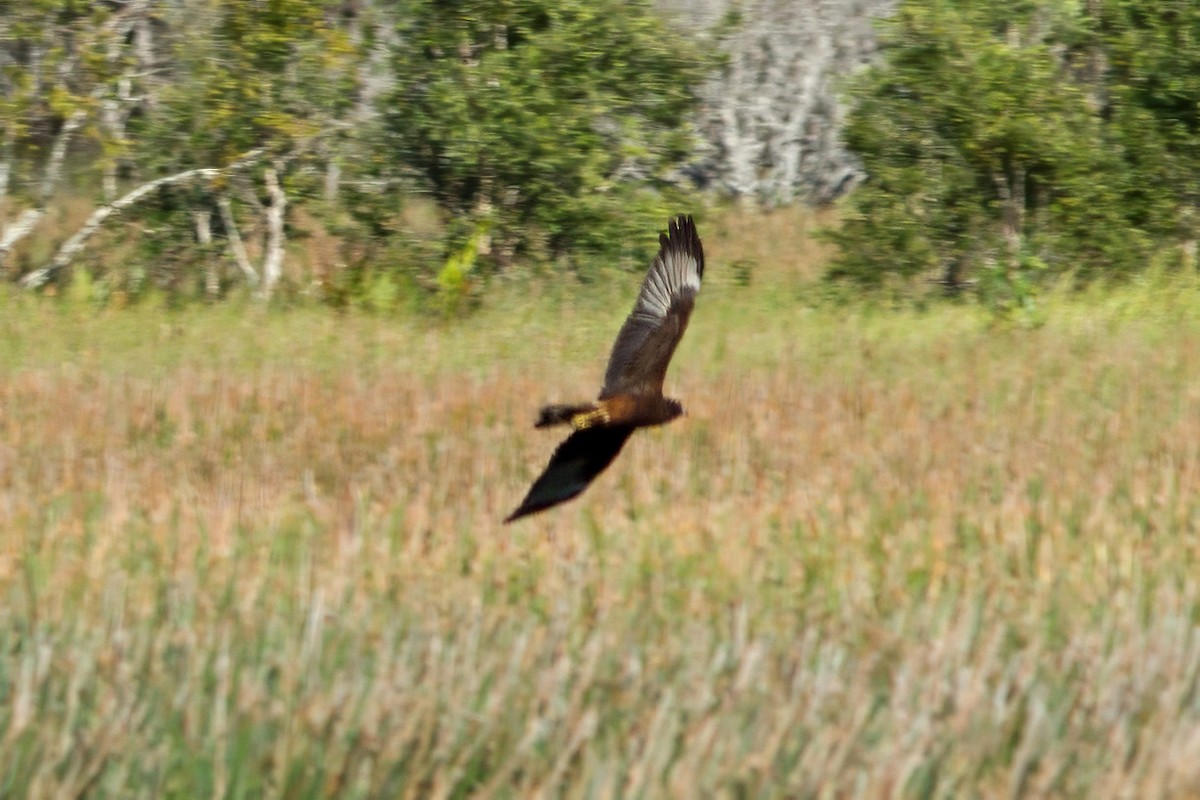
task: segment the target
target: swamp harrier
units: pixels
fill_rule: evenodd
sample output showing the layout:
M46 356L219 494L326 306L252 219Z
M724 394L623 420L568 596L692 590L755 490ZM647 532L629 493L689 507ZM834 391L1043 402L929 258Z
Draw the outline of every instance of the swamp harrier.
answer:
M670 222L668 233L660 235L660 250L651 265L633 309L618 334L605 373L604 384L596 402L580 404L558 404L542 407L536 428L569 425L575 430L556 450L542 475L536 480L521 504L504 522L510 522L576 497L613 461L635 429L667 423L684 413L680 402L663 397L662 390L667 366L686 328L705 267L702 246L691 216L681 217Z

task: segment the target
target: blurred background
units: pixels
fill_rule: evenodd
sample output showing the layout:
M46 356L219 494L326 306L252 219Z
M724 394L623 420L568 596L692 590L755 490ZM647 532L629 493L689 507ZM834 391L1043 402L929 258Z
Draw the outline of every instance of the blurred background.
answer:
M973 296L1000 310L1022 307L1049 282L1126 276L1156 264L1193 265L1200 130L1200 10L1174 0L1039 0L1006 5L938 0L679 0L641 1L133 0L94 2L0 2L0 272L7 281L51 290L86 271L87 294L101 302L130 302L153 290L180 301L248 292L342 306L467 311L492 278L586 278L599 264L642 268L669 214L737 208L737 226L754 238L754 211L837 206L821 222L832 247L819 272L857 290Z

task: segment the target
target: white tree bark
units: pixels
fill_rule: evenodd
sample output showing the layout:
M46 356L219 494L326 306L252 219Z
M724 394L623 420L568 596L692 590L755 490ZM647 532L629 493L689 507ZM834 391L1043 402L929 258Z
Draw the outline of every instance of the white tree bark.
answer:
M62 168L68 146L74 135L83 124L87 115L83 109L76 109L68 116L59 132L55 138L43 177L39 193L39 205L44 209L56 190L61 177Z
M264 170L264 180L270 201L266 211L267 229L266 252L263 265L263 279L261 294L262 300L269 300L282 275L285 239L284 230L284 214L287 200L279 181L279 173L282 169L282 164L278 160Z
M0 231L0 270L2 270L6 256L13 246L31 232L45 213L47 205L57 188L61 175L63 162L71 139L86 119L86 113L80 108L70 114L56 136L45 168L39 190L36 206L25 210L14 222Z
M14 156L15 134L12 127L8 126L5 131L3 140L0 144L0 214L4 213Z
M31 232L44 213L44 209L39 207L25 209L11 224L6 226L0 234L0 267L2 267L8 252L13 246Z
M127 98L129 83L127 70L118 81L117 95L104 97L100 105L100 119L101 125L108 137L114 142L119 142L123 137L123 126L119 98L123 93ZM117 157L111 153L103 157L102 178L102 190L105 201L110 202L117 198ZM117 37L111 37L108 43L107 56L110 67L118 64L121 57L121 40Z
M152 27L148 18L143 17L138 19L134 26L132 46L140 68L143 71L151 69L155 59Z
M127 122L133 107L139 102L134 96L134 76L142 76L143 80L153 73L153 56L150 38L150 0L126 0L122 9L103 27L108 36L107 57L111 68L116 73L123 59L128 60L128 53L132 50L137 66L128 66L120 71L112 94L101 102L100 121L105 134L112 142L119 145L124 142ZM118 190L117 173L121 160L118 154L112 154L103 161L102 186L105 202L116 200Z
M63 244L49 264L24 276L19 283L26 288L36 288L45 284L56 271L68 265L109 217L131 206L161 187L199 179L211 180L224 173L247 166L262 154L261 148L249 152L225 168L196 168L156 179L139 186L112 203L97 208L84 225Z
M260 283L260 276L252 265L246 250L235 219L228 194L223 193L217 198L219 212L221 217L235 262L251 287L257 288Z
M326 155L328 156L324 178L323 196L326 202L332 203L337 201L340 188L341 176L341 167L338 161L336 152L331 152Z
M132 80L128 71L118 79L115 97L106 97L101 104L100 118L105 134L111 142L118 145L124 141L129 108L132 102ZM117 175L120 158L114 153L104 159L102 179L102 190L105 201L110 202L116 199L118 190Z
M877 47L871 18L890 13L897 0L658 0L655 4L684 23L701 30L715 26L729 11L737 11L741 21L722 34L721 48L729 54L729 61L701 92L704 103L696 121L703 140L700 151L684 172L732 194L772 203L784 203L801 196L823 203L839 195L862 178L861 167L840 141L845 109L839 98L839 79L870 60Z
M7 255L14 245L30 233L44 214L60 183L66 154L74 136L88 118L86 108L77 108L68 115L54 139L45 164L34 207L23 211L12 224L0 229L0 272ZM129 0L99 28L92 32L96 37L108 37L108 55L111 62L118 60L128 34L139 21L144 21L150 5L150 0ZM36 97L46 94L50 88L44 85L45 76L41 63L46 54L40 44L29 54L29 67L25 71L32 80L31 94ZM4 200L11 168L14 132L9 127L1 156L3 174L0 178L0 200ZM67 59L55 68L55 81L74 75L79 68L82 48L70 53ZM114 171L110 174L106 171L104 178L104 187L110 201L116 192ZM112 110L109 103L101 103L101 124ZM101 98L104 88L102 84L91 91L92 99Z
M193 209L192 214L195 227L197 240L205 252L206 256L210 255L207 251L211 249L212 240L211 213L208 209ZM216 260L210 257L206 257L206 292L209 298L214 300L218 298L220 290L219 276L216 265Z
M116 140L121 138L119 129L123 127L120 123L120 113L117 100L113 98L106 98L101 104L101 116L102 124L108 134ZM116 198L117 192L117 159L111 156L104 159L102 178L102 190L105 201L110 202Z

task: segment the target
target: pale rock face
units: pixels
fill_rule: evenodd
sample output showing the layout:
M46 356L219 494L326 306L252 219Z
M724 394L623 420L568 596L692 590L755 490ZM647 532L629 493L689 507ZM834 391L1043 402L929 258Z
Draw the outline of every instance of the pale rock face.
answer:
M661 8L691 30L712 29L732 10L739 12L741 21L721 36L721 48L730 55L727 66L704 89L705 104L697 123L704 145L686 172L689 178L721 191L771 204L798 199L819 203L832 200L863 178L858 162L843 148L839 136L846 108L839 98L843 79L869 61L876 48L874 19L892 11L895 0L658 0Z

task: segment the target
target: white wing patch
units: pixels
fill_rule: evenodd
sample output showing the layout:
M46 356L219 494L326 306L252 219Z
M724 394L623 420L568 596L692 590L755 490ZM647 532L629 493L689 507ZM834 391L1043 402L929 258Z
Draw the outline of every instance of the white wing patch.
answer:
M660 249L651 264L630 314L619 332L611 353L601 394L602 399L618 391L661 391L662 379L676 345L683 334L704 272L704 257L701 243L691 217L680 217L669 222L668 233L659 235Z
M643 285L635 310L656 320L665 318L674 300L688 293L695 295L701 286L697 260L689 255L672 250L664 250L655 259Z

